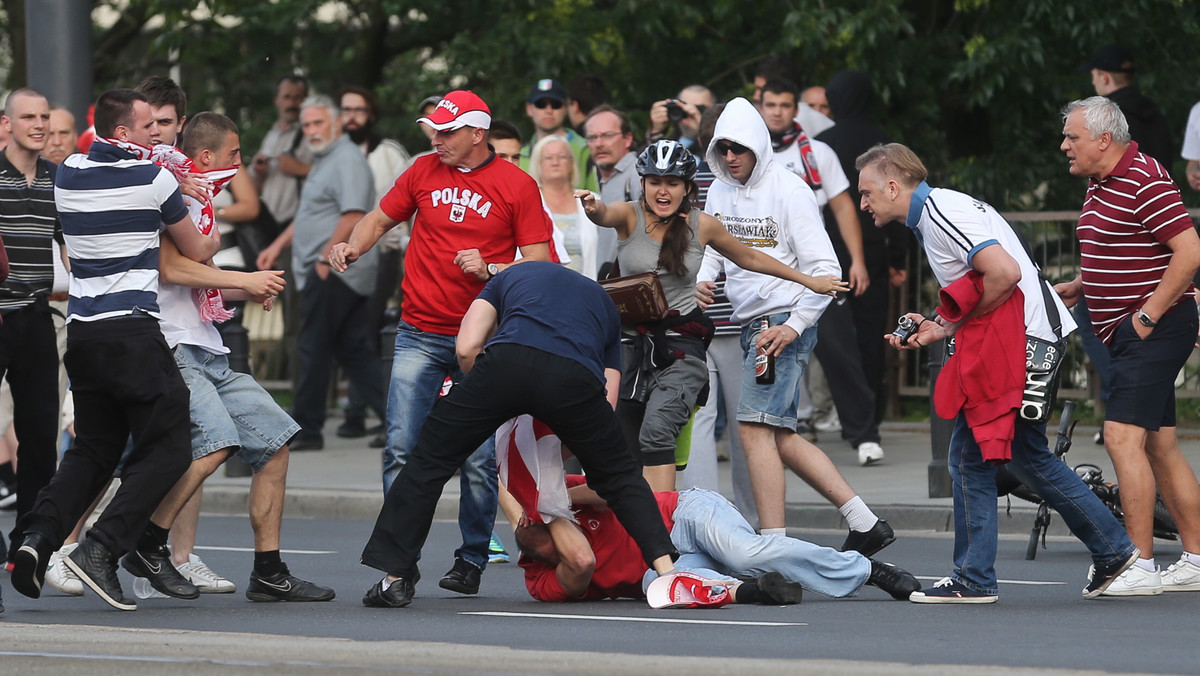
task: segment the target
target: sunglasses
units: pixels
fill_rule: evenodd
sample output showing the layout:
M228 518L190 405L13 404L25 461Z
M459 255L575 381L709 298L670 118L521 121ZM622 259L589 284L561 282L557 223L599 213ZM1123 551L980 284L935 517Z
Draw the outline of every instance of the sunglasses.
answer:
M750 149L738 143L725 141L721 141L716 144L715 148L721 157L732 151L736 155L742 155L750 152Z
M534 106L539 109L544 109L548 106L556 110L561 109L564 105L562 101L547 99L540 99L533 103Z

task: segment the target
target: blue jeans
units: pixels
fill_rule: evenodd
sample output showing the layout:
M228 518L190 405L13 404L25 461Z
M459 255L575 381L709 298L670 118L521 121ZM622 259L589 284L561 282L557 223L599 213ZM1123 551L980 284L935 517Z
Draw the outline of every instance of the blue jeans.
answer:
M681 554L675 565L677 569L696 573L710 579L755 578L767 572L778 572L790 581L801 583L804 588L832 597L852 596L866 583L871 571L870 561L856 552L843 552L786 536L757 534L731 503L718 493L701 489L680 491L670 538ZM643 588L658 575L651 568L643 579Z
M756 351L755 343L761 330L757 319L743 325L740 340L743 353L743 370L741 378L741 392L737 415L738 422L757 423L793 431L797 429L801 390L806 387L804 377L811 355L817 343L817 327L810 327L804 331L775 358L775 382L769 386L756 383L755 370ZM791 316L787 313L778 313L769 316L770 326L781 325Z
M424 332L402 321L398 324L387 404L387 443L383 453L383 487L385 496L416 444L421 428L440 393L446 377L450 376L456 381L463 376L458 368L455 349L455 336ZM488 562L488 547L494 524L498 505L494 437L490 437L465 461L460 475L461 487L459 524L464 544L454 554L483 570Z
M1135 548L1120 523L1065 462L1059 459L1049 450L1045 425L1033 426L1017 422L1012 448L1012 460L1006 466L1020 481L1033 490L1060 514L1071 531L1088 549L1097 566L1128 558ZM995 595L999 590L994 568L998 545L998 500L995 480L996 466L985 462L963 414L957 418L949 449L949 468L953 483L955 534L953 580L979 593Z

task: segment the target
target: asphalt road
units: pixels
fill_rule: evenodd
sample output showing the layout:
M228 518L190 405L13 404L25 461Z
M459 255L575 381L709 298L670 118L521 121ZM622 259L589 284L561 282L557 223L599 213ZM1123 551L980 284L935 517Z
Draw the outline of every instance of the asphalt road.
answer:
M112 610L96 596L64 597L51 590L37 602L16 594L3 573L5 613L0 616L0 674L31 674L352 673L658 673L662 674L751 673L917 674L1090 672L1200 674L1200 635L1195 620L1200 594L1179 593L1145 598L1084 600L1079 596L1088 562L1084 547L1067 538L1053 539L1034 561L1024 561L1025 539L1017 536L1003 541L997 567L1002 583L999 603L989 606L922 606L894 600L870 586L853 599L830 599L813 593L793 607L732 606L712 611L654 611L638 600L557 605L531 601L514 563L489 566L479 597L463 597L439 588L435 581L449 567L458 539L455 523L435 523L422 565L424 577L412 606L404 609L365 609L361 595L380 575L356 563L371 522L290 519L284 524L285 558L295 574L336 588L338 599L326 604L254 604L241 596L251 564L249 522L243 517L205 516L201 521L199 553L212 567L239 583L237 594L203 596L198 600L150 599L130 614ZM943 534L906 533L881 556L913 572L928 584L949 572L952 540ZM818 543L838 546L845 533L830 531L791 532ZM1165 565L1178 557L1179 543L1161 543L1158 560ZM4 513L0 527L11 528L11 513ZM131 578L122 571L122 582L131 590Z

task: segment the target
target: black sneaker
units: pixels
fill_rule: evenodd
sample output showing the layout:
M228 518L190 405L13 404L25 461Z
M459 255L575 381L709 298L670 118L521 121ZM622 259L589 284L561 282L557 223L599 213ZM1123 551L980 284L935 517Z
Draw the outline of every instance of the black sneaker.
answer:
M482 571L479 567L457 556L452 567L439 582L439 587L463 594L478 594Z
M79 577L81 581L96 593L111 606L119 610L132 611L137 609L136 602L124 598L117 572L117 559L107 548L94 538L87 538L63 561Z
M406 578L402 578L392 581L385 587L384 583L388 581L386 577L368 589L362 600L363 606L381 608L386 607L397 608L404 607L410 604L415 592L415 584Z
M895 534L889 524L883 519L878 519L877 523L868 531L862 532L851 530L840 551L856 551L866 557L870 557L891 544L896 540Z
M367 431L365 427L365 423L361 420L350 420L348 419L336 428L336 436L340 438L360 438L367 435Z
M758 603L762 605L783 605L798 604L802 602L803 589L800 583L787 580L782 574L772 571L759 576L756 581L759 592Z
M171 561L170 554L165 545L160 545L156 551L147 552L136 549L127 553L121 560L121 566L135 577L147 579L155 590L170 597L189 600L198 598L200 593L198 588L181 574Z
M989 604L994 603L999 599L997 594L987 594L975 591L958 582L947 577L940 580L932 587L913 592L909 596L908 600L913 603L924 604Z
M11 582L15 590L30 598L39 599L43 584L47 565L50 557L54 550L49 541L41 534L34 532L28 532L13 556L14 567L11 576Z
M385 430L372 438L368 445L371 448L382 448L386 447L387 441L387 435Z
M249 584L244 595L251 601L264 602L284 601L295 602L321 602L330 601L335 598L335 591L298 578L291 575L285 564L281 571L272 576L260 576L256 571L252 571Z
M921 584L912 574L890 563L881 562L871 559L871 573L866 583L881 589L897 600L909 600L911 593L921 590Z
M297 436L289 445L289 450L297 452L312 451L318 451L324 449L324 442L323 437L319 436L311 437L305 437Z
M1099 596L1123 573L1135 564L1140 555L1140 550L1135 547L1134 551L1127 559L1100 566L1094 566L1088 584L1082 591L1084 598L1094 598Z

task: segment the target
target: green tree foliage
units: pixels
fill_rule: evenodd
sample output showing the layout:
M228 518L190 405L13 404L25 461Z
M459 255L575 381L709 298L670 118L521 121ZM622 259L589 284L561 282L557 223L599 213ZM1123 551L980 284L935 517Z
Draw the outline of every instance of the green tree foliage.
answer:
M615 102L643 126L649 104L695 82L710 86L720 98L750 94L754 65L770 53L784 53L795 63L802 85L822 83L843 67L862 68L874 76L879 95L877 122L924 157L938 183L959 187L1005 208L1072 208L1078 205L1080 182L1068 176L1058 146L1061 128L1058 111L1069 100L1092 94L1089 76L1077 69L1098 46L1119 41L1133 49L1139 61L1138 85L1165 110L1180 143L1187 111L1200 97L1200 4L1187 0L780 0L711 0L701 3L648 0L277 0L254 2L239 0L96 0L95 7L119 18L97 27L92 65L97 92L178 66L194 110L221 108L242 124L246 148L253 149L275 116L271 104L274 79L287 71L307 74L319 91L332 92L347 82L374 87L384 103L384 129L419 150L425 142L413 125L416 104L427 95L461 87L473 88L492 104L493 112L530 131L523 104L530 85L542 76L566 80L585 70L605 77ZM10 19L21 0L1 0L9 47L24 44ZM8 86L21 85L20 55L12 54Z

